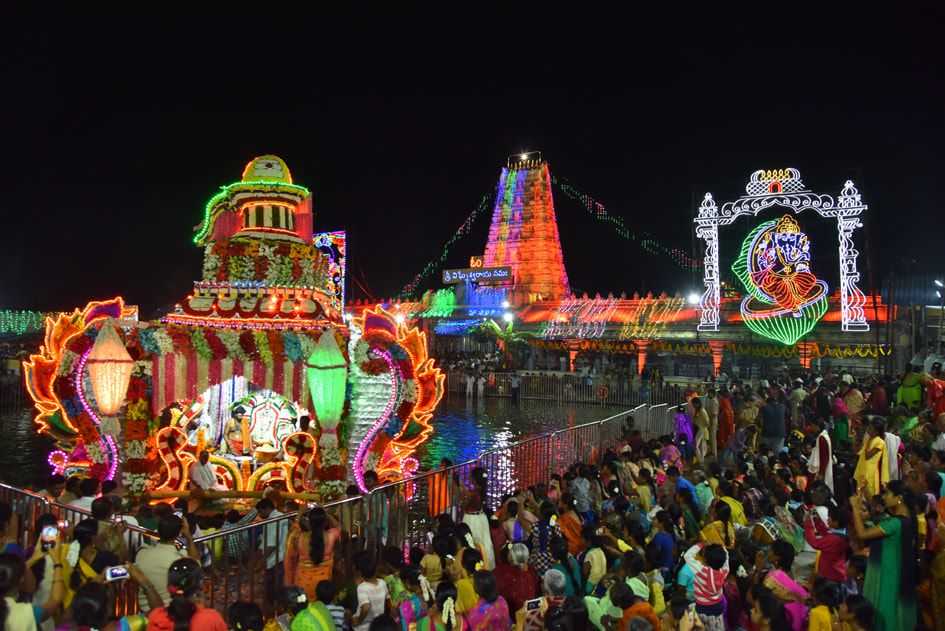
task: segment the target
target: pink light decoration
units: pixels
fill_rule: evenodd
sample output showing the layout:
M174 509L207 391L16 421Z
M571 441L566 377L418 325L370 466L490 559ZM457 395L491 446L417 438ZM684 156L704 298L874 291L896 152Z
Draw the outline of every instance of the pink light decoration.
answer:
M85 396L83 384L83 376L88 358L91 352L91 348L84 353L80 359L76 370L75 383L75 388L83 408L89 415L95 424L100 426L100 420L88 402Z
M52 474L63 474L69 461L69 455L65 452L61 450L53 450L48 456L47 460L52 470Z
M92 347L82 355L76 370L75 387L81 404L96 425L100 425L100 420L85 397L82 377L87 361L92 349ZM113 480L117 472L118 458L118 453L117 446L113 437L106 435L99 440L103 447L103 450L107 450L109 454L109 469L105 479L109 480Z
M117 472L118 460L118 451L117 446L113 437L109 435L105 435L102 441L104 445L106 445L110 453L109 460L109 469L105 479L109 480L113 480Z
M386 361L392 380L391 394L383 412L378 417L358 447L354 462L354 476L357 484L362 493L368 493L364 480L364 461L367 450L380 430L385 426L394 409L398 396L398 382L397 367L388 351L376 349L372 349L373 353Z

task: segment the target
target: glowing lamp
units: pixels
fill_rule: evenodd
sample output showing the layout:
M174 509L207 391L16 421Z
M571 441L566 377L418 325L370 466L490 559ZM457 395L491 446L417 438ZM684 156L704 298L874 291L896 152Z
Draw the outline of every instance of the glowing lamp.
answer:
M514 319L514 315L510 312L505 312L503 315L503 320L508 323L511 323Z
M122 405L129 386L133 365L132 359L111 323L106 321L99 333L88 357L87 363L92 387L100 413L105 416L116 416Z
M502 308L504 309L508 309L510 305L509 301L507 300L503 300L501 304Z
M394 318L397 323L402 325L405 321L405 315L402 313L397 313Z
M695 292L688 293L687 301L690 305L694 305L699 304L700 300L699 294Z
M323 432L320 445L325 442L337 445L337 426L340 421L344 406L347 375L347 366L343 355L331 330L325 330L306 363L306 378L319 425Z
M941 288L945 286L941 280L937 279L935 279L934 282L935 285Z

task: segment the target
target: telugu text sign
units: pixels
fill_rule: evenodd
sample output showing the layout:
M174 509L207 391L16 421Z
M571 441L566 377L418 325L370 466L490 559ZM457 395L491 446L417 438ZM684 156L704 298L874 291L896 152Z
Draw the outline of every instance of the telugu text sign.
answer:
M510 267L493 267L489 268L479 268L449 269L443 270L443 284L453 284L470 281L485 284L508 281L512 279L512 272Z

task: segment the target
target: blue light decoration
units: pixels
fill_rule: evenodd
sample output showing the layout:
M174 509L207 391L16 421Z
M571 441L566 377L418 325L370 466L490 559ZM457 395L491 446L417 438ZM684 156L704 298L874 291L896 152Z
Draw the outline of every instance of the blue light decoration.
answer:
M465 292L468 315L485 317L500 316L508 309L502 305L508 300L505 287L495 287L477 286L467 282L465 286Z
M470 319L441 321L434 326L434 332L436 335L451 336L461 336L466 334L473 328L479 325L483 321L479 318L468 318Z

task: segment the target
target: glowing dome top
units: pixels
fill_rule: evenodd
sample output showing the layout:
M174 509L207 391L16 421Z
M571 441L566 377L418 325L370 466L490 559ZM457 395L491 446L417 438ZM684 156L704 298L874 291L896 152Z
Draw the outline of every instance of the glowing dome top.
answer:
M257 182L264 181L281 182L289 184L293 182L289 168L282 159L274 155L268 154L254 158L248 163L244 169L242 176L242 182Z

